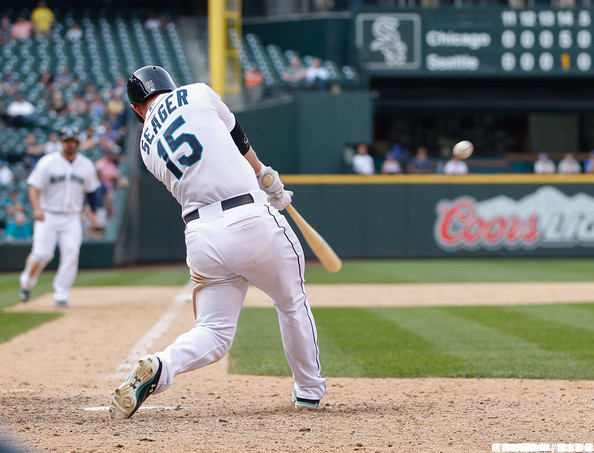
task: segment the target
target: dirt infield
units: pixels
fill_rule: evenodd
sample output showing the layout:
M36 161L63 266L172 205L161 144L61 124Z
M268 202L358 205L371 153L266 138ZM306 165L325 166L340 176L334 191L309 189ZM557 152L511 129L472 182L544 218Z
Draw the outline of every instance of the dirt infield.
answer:
M192 304L173 302L181 289L174 287L144 288L75 288L67 315L0 345L0 439L8 439L24 451L92 452L269 451L475 452L489 452L493 443L569 443L594 441L594 381L567 381L500 379L372 379L328 378L328 392L318 412L295 412L290 402L291 378L228 375L226 360L192 373L179 376L170 391L151 397L133 419L117 422L109 420L106 410L111 392L127 374L130 364L142 352L160 350L193 325ZM312 306L477 304L575 302L592 300L594 285L583 283L559 284L435 285L310 285L308 289ZM53 311L50 294L12 308L17 311ZM261 293L250 290L246 304L255 306L269 303Z

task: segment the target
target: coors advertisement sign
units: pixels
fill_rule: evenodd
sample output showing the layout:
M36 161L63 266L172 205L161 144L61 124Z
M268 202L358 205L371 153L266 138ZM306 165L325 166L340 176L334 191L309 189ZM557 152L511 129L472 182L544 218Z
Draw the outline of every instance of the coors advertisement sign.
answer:
M577 246L594 247L594 197L583 193L569 196L551 186L545 186L518 201L502 195L479 202L468 196L463 196L453 200L440 200L436 206L436 220L434 226L434 237L438 246L445 251L470 250L484 249L489 250L506 249L511 250L545 248L569 248Z

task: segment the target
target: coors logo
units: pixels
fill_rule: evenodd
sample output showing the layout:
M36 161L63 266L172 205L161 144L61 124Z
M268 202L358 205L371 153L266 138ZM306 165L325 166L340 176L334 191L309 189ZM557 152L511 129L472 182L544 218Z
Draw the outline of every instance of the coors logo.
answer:
M554 187L544 186L533 193L517 201L502 195L480 202L466 196L451 200L442 200L437 203L436 210L437 217L434 227L434 235L437 245L445 251L486 249L493 250L502 248L511 249L533 249L539 247L572 247L577 245L589 247L594 247L594 198L584 193L568 196Z

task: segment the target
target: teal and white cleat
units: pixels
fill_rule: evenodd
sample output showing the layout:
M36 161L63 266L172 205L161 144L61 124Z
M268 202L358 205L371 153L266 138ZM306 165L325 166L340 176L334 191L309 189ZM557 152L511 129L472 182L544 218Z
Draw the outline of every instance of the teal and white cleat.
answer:
M297 395L294 389L292 392L292 400L295 404L295 409L304 409L313 410L318 409L319 405L319 400L314 400L301 398L297 396Z
M162 369L162 365L158 357L151 355L146 355L138 361L137 365L125 381L115 390L109 410L111 419L123 419L130 418L140 407L150 394L152 394L157 387Z

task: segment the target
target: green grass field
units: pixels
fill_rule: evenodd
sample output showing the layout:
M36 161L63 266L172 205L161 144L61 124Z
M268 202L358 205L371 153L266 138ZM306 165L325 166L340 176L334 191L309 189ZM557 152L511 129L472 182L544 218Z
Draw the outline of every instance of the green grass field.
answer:
M466 377L507 377L581 379L594 379L594 303L493 307L345 308L315 308L324 375L331 376L400 377L435 376ZM594 260L582 259L462 259L454 260L348 260L339 274L330 274L317 265L308 266L306 276L307 283L386 283L590 281L594 272ZM245 308L242 313L235 343L230 354L230 371L235 373L269 375L291 375L282 349L276 313L273 309ZM189 272L183 267L80 271L76 286L159 285L185 285ZM0 343L61 314L43 314L7 313L0 311ZM17 303L18 273L0 273L0 309ZM51 291L52 271L42 275L34 297Z
M319 333L320 355L325 376L376 377L503 377L581 379L594 379L594 304L562 304L503 307L436 307L402 308L316 308L314 312ZM242 311L230 364L230 372L249 374L291 376L282 349L276 313L273 309L249 308Z

